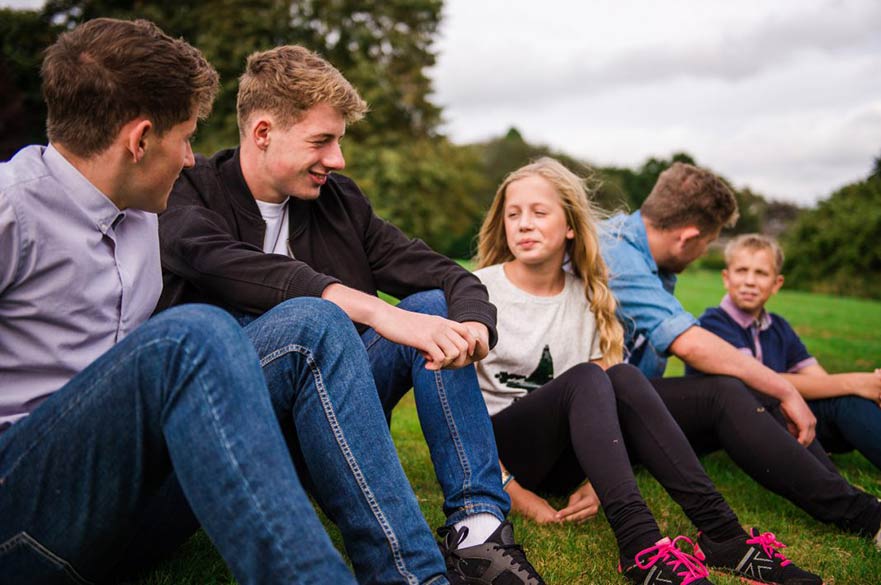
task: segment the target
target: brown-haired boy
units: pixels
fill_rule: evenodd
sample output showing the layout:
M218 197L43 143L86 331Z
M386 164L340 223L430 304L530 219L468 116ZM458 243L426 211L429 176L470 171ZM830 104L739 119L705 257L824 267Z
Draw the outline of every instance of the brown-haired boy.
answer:
M782 272L784 256L779 244L772 237L756 234L744 234L730 241L725 248L726 267L721 273L727 292L719 307L707 309L700 319L701 326L719 336L789 380L807 400L817 419L817 437L826 450L836 452L859 451L881 470L881 371L829 374L807 350L797 334L782 316L767 311L764 306L780 289L785 281Z

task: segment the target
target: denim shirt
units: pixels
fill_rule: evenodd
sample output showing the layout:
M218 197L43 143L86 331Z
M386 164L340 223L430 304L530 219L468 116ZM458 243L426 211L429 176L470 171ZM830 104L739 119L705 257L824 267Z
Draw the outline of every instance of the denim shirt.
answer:
M601 223L600 230L602 256L609 267L610 287L619 302L618 317L624 327L625 339L625 353L628 362L636 366L649 378L663 376L669 354L669 348L675 339L689 328L698 324L697 319L685 310L674 295L676 274L659 269L651 254L641 212L637 211L629 215L619 214Z

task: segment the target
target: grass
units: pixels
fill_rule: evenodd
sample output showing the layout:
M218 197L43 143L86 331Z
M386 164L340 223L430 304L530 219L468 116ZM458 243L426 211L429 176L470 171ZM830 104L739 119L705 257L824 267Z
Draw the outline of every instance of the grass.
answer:
M787 501L760 488L720 452L702 459L707 471L745 525L755 525L774 532L791 547L785 551L797 563L824 576L826 585L872 585L881 581L881 556L867 540L843 534L833 527L818 523ZM875 361L881 352L881 302L851 299L783 290L773 301L770 309L787 317L815 356L831 371L867 370L880 365ZM624 584L615 571L617 552L612 532L602 516L580 526L540 526L514 516L518 539L525 544L529 556L550 584ZM431 527L443 524L442 502L411 396L406 397L394 412L392 431L403 464ZM204 533L197 534L171 559L137 582L141 585L216 584L235 583ZM694 528L655 480L644 471L636 471L640 489L665 533L694 535ZM717 272L696 271L683 274L677 294L687 310L699 315L707 306L716 305L724 292ZM834 457L844 477L876 496L881 496L881 473L857 453ZM712 580L719 585L733 585L740 581L715 573ZM667 375L680 375L683 366L672 361ZM342 542L334 527L325 522L337 546Z

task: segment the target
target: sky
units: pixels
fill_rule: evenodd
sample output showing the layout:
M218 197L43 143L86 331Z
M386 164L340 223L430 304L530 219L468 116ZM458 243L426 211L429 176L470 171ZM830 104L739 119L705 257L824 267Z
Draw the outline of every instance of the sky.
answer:
M881 152L881 3L874 0L680 1L591 0L587 2L548 0L447 0L434 77L436 102L444 107L446 133L456 142L477 141L502 134L514 125L528 141L546 144L598 165L638 166L650 156L665 157L682 150L743 188L747 186L771 198L809 205L847 183L864 178Z
M749 187L770 198L811 205L844 184L864 178L881 152L881 3L876 0L660 0L540 0L446 0L440 35L435 47L439 62L430 72L435 88L434 101L444 108L444 131L458 144L500 136L513 126L530 142L541 143L598 165L638 166L650 156L665 157L683 150L739 187ZM40 6L41 0L20 0L0 5Z

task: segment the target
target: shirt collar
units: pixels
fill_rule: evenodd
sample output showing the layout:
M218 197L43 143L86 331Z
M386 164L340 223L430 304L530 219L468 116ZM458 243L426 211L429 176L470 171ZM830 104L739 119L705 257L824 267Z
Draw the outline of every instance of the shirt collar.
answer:
M54 178L67 187L59 192L70 198L71 202L83 212L94 224L97 230L105 234L125 217L125 213L119 210L115 204L72 165L51 143L46 149L43 156L46 165Z
M759 316L755 318L748 313L737 307L728 294L723 297L719 307L734 320L741 328L746 329L752 327L755 323L760 331L768 330L772 323L772 316L763 308Z

